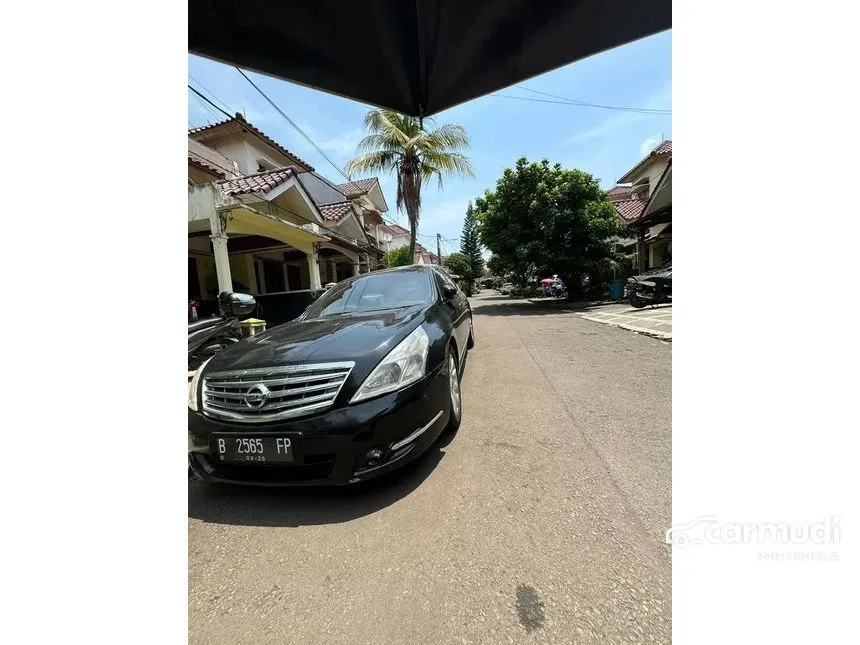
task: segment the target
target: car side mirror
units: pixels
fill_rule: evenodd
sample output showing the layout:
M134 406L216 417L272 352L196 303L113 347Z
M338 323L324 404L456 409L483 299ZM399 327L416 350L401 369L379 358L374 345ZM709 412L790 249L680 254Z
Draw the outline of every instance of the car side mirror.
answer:
M253 312L256 306L256 300L252 295L225 291L220 293L218 297L219 309L222 316L227 317L238 317L247 315Z
M457 290L454 286L445 284L443 287L443 296L445 300L449 300L453 298L457 294Z

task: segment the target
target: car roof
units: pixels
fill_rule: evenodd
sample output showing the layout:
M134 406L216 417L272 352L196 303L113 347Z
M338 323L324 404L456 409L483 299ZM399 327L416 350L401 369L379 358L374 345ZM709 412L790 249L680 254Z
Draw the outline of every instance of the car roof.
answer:
M441 268L436 265L405 265L407 266L396 267L377 270L344 279L337 283L338 284L355 282L359 280L379 275L402 273L413 273L420 272L426 274L439 273Z

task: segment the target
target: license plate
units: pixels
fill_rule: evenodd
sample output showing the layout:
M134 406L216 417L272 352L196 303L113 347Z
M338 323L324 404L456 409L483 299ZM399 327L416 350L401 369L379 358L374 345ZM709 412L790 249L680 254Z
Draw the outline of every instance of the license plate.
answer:
M261 436L251 437L247 436L237 437L233 435L225 436L213 436L211 448L212 454L222 462L241 463L277 463L292 462L294 458L294 439L287 437Z

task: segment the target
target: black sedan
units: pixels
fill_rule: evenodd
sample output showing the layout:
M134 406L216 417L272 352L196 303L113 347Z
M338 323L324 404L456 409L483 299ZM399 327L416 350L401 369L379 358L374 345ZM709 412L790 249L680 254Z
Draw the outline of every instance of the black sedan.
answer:
M460 381L467 351L474 343L471 306L463 293L438 266L410 266L362 275L340 282L320 297L297 319L218 352L197 371L189 391L189 464L204 481L264 485L351 484L396 469L425 452L442 433L456 433L462 414Z

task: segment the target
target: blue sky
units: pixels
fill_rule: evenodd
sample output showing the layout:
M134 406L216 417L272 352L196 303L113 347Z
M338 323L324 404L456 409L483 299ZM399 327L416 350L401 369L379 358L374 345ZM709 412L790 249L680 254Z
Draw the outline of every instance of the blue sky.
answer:
M418 241L435 251L435 235L438 231L445 239L443 255L458 249L463 216L468 201L494 186L500 174L521 156L536 160L542 158L591 173L608 189L662 137L671 138L671 116L635 113L486 96L435 115L436 123L452 122L465 126L471 138L470 156L477 175L472 180L447 179L440 193L435 182L424 187ZM606 105L671 109L671 30L582 60L522 83L526 87L580 101ZM248 74L341 168L353 155L362 135L361 124L367 105L256 74ZM242 111L249 121L309 163L335 183L343 182L337 171L278 114L234 68L189 55L189 84L224 103L230 112ZM212 108L205 109L189 90L188 113L189 127L223 120L223 115L213 114ZM381 183L391 209L386 218L405 225L406 217L394 209L395 180L390 176L381 176ZM497 93L528 98L548 98L513 87Z

